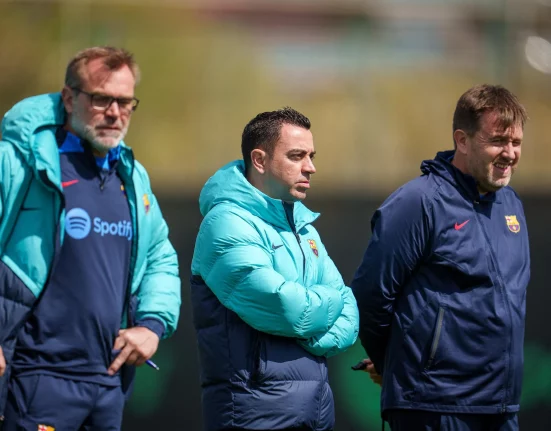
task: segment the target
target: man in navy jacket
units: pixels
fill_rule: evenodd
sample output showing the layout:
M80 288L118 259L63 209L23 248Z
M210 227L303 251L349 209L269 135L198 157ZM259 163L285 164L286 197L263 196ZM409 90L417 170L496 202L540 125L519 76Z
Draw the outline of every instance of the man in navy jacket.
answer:
M421 164L422 175L401 187L385 201L371 219L372 237L352 284L360 312L360 339L370 359L365 361L373 381L382 383L381 405L383 414L393 431L442 430L496 431L517 430L522 378L526 291L530 273L529 246L525 215L520 199L508 184L520 160L524 126L527 119L526 111L513 94L501 86L482 85L469 89L458 101L453 120L454 151L439 152L434 159Z

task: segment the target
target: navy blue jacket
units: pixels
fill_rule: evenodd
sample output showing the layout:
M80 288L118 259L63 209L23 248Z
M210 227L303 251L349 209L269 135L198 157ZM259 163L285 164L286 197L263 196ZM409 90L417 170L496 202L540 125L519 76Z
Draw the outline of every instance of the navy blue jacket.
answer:
M329 384L326 358L314 355L308 352L292 338L277 336L258 331L247 324L234 312L222 305L213 292L199 276L192 276L191 285L194 324L196 329L201 363L202 400L205 430L212 431L228 430L234 428L250 430L277 430L298 427L315 431L332 430L334 423L333 395Z
M523 207L516 193L509 187L480 197L473 178L463 174L449 162L454 157L451 151L438 153L434 160L424 161L421 167L423 175L409 182L392 194L375 213L372 219L372 236L362 263L355 275L352 286L360 312L360 338L366 351L383 377L382 409L412 409L454 413L494 413L519 411L522 378L526 291L530 273L529 243Z

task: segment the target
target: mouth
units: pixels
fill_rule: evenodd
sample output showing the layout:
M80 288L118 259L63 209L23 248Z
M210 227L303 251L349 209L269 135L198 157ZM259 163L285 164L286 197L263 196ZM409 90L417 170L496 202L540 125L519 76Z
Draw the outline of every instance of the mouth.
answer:
M495 170L503 175L505 175L509 173L511 169L512 163L513 162L494 162L492 164Z
M310 182L308 181L301 181L297 183L297 185L303 188L310 188Z
M100 130L104 130L115 131L120 131L121 129L117 127L102 126L97 128Z

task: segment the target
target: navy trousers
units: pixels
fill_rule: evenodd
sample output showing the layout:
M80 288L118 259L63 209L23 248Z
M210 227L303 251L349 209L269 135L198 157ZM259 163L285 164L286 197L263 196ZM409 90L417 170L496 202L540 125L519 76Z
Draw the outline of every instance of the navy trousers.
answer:
M392 431L519 431L518 418L517 413L493 414L454 414L415 410L389 410L384 413Z
M36 431L40 429L60 431L119 431L121 427L125 398L120 386L116 387L105 386L93 383L65 379L43 374L35 374L14 377L10 380L8 398L5 413L5 417L2 431Z

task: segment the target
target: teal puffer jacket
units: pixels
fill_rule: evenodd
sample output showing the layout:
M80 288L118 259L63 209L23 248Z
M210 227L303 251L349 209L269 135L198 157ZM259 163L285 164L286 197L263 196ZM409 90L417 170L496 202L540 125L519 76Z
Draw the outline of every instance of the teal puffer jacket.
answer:
M252 429L276 429L300 426L315 430L332 430L334 418L333 400L327 377L326 357L342 352L355 342L358 331L358 314L355 299L328 255L312 222L318 217L301 203L287 204L267 196L251 185L244 176L244 165L241 160L224 166L207 182L200 196L201 213L205 216L197 238L192 265L192 300L202 368L203 398L206 428L212 430L234 427Z

